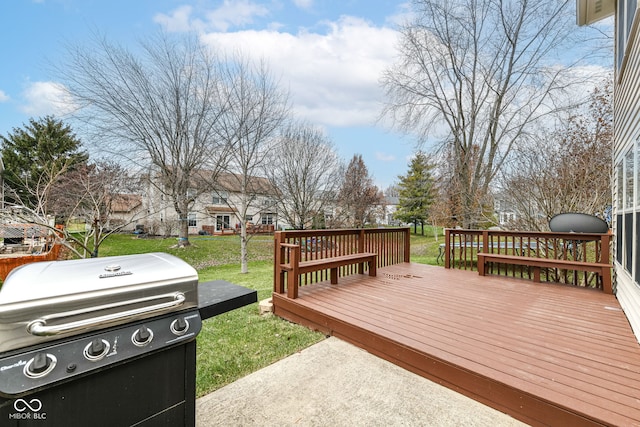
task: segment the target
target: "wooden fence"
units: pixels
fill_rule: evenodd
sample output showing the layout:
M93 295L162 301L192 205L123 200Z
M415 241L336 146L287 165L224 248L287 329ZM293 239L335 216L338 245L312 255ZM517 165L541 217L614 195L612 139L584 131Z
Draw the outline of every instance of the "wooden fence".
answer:
M4 281L10 272L14 269L22 265L35 262L46 261L53 261L57 260L59 255L61 246L59 244L55 244L48 250L50 251L41 254L25 255L18 255L0 258L0 280Z

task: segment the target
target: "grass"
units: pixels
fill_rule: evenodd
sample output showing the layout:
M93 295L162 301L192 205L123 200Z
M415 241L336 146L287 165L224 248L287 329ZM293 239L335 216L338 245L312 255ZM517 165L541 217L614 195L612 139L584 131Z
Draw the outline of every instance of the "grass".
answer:
M439 245L444 243L444 236L441 228L437 228L437 238L434 234L434 230L430 227L426 227L424 231L424 235L421 234L421 229L418 229L418 234L412 234L411 235L410 243L411 247L411 262L433 265L437 265L437 259L439 252ZM413 228L410 230L413 232Z
M203 321L203 328L197 339L197 371L196 390L197 396L202 396L324 339L324 335L281 319L271 314L260 315L257 304L247 306ZM245 274L240 273L240 244L238 236L194 236L190 238L191 245L186 248L176 248L176 238L140 238L124 234L110 236L100 248L100 257L155 252L166 252L181 258L197 269L200 281L225 280L257 291L259 301L270 297L273 289L273 236L254 236L249 242L249 272ZM411 261L435 265L438 252L438 245L443 242L442 234L436 242L431 230L425 230L425 236L411 235Z
M283 320L270 314L260 316L257 304L248 306L205 320L197 341L197 371L196 390L197 396L202 396L259 369L324 339L324 335L306 328ZM124 234L110 236L100 248L99 256L109 256L156 252L171 253L197 268L200 281L223 280L258 291L258 301L270 297L273 289L273 236L254 236L249 243L249 273L242 275L238 261L240 257L240 244L238 236L195 236L190 239L191 245L186 248L176 248L176 238L139 238Z

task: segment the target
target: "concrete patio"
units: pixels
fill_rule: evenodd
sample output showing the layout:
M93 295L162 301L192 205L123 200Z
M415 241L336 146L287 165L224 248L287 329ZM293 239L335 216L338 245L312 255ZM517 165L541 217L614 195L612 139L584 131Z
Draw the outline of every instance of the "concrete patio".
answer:
M196 417L198 427L221 426L453 426L521 426L525 425L509 416L399 367L336 338L332 337L241 379L197 400Z

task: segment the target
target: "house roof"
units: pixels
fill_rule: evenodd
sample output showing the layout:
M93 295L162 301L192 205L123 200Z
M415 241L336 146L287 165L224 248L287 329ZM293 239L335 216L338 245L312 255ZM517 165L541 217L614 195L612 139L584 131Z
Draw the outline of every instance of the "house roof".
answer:
M227 173L218 175L216 182L218 188L217 189L229 192L238 193L242 192L241 186L242 180L242 175ZM250 188L249 191L250 193L266 195L274 195L278 193L273 187L268 179L261 177L254 177L249 177L248 184Z
M589 25L613 15L615 12L615 0L576 0L576 4L577 24L580 26Z
M142 204L142 196L138 194L114 194L112 201L112 212L123 212L127 213L130 212Z
M20 238L41 237L48 235L48 230L44 227L33 224L5 224L0 226L0 238L9 238L16 239Z
M207 205L206 210L209 215L213 215L223 213L236 213L236 211L228 207L214 206L208 206Z

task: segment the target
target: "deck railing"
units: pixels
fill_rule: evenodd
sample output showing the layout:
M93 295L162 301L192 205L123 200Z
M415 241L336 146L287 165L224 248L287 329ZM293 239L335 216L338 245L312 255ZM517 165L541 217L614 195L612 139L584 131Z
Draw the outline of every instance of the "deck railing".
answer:
M357 253L371 252L377 254L377 268L410 261L410 239L409 228L377 228L375 229L337 229L277 231L274 235L274 292L285 293L286 277L287 272L280 267L290 262L289 257L291 253L283 244L299 245L301 249L301 257L300 262L326 258L330 258ZM301 275L299 284L304 285L329 280L329 270L323 270ZM340 267L339 276L345 276L359 273L357 264Z
M445 234L445 244L442 248L445 268L454 268L468 270L477 270L478 253L500 254L554 260L567 260L579 263L589 263L610 264L610 247L612 234L576 233L532 232L452 229L446 229ZM578 286L602 288L602 278L592 272L560 268L542 268L540 281L572 284ZM507 265L496 262L491 264L487 273L491 274L530 279L534 276L532 268L523 261L523 265Z

